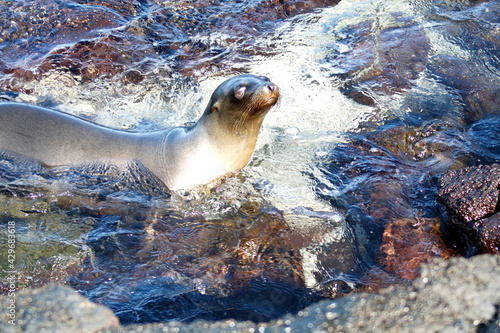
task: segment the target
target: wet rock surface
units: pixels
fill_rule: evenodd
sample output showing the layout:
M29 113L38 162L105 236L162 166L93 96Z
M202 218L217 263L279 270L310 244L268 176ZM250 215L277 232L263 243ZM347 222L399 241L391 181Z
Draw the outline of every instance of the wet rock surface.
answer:
M22 82L38 79L49 72L70 73L80 82L93 81L98 78L111 78L118 76L122 82L140 83L148 71L152 70L160 63L168 63L186 76L195 76L224 70L234 61L245 61L249 53L269 52L251 47L255 42L255 38L269 32L278 20L324 7L336 4L339 0L323 1L251 1L247 4L236 4L232 2L192 1L61 1L43 0L33 4L28 1L15 2L11 7L0 14L2 53L0 61L1 85L11 90L23 91Z
M245 180L230 178L226 187L222 184L197 194L208 196L211 205L221 206L210 217L199 213L200 198L193 200L169 193L168 189L148 177L148 171L133 163L128 170L111 165L78 168L46 169L34 164L32 170L5 156L0 163L1 176L0 195L10 209L4 212L0 220L1 225L15 224L20 240L16 246L16 255L29 265L21 266L16 276L18 288L39 287L53 280L71 286L93 301L110 307L123 323L181 320L234 318L244 320L265 321L296 312L320 298L322 291L327 289L331 297L340 296L334 285L342 282L342 272L360 274L356 266L356 258L347 238L338 238L317 261L326 272L337 272L341 276L329 285L316 291L306 287L305 280L303 247L324 247L323 234L334 233L340 228L332 223L304 233L289 227L281 212L265 201L251 186L229 187ZM50 239L37 245L25 240L42 235L50 229L51 238L60 237L67 240L64 247ZM0 292L8 294L9 285L0 280ZM42 198L36 202L22 203L26 196ZM330 253L342 258L342 262L328 259ZM20 179L12 176L21 170Z
M53 280L72 286L90 299L111 307L123 323L228 318L266 322L287 313L300 313L262 325L245 322L196 322L190 325L163 323L120 330L144 329L154 331L239 329L280 331L294 324L298 331L311 329L367 331L400 331L405 327L468 330L497 328L489 307L498 305L495 296L485 301L470 290L446 287L457 264L469 277L457 273L462 282L485 279L483 285L490 283L487 271L499 265L495 260L472 258L478 273L461 260L436 265L440 275L433 295L427 282L434 266L427 266L421 278L420 264L453 256L457 253L497 252L500 236L494 198L496 189L481 181L464 193L459 185L450 204L466 217L459 222L470 236L459 246L461 235L445 228L446 248L439 225L443 213L435 206L439 175L451 169L498 161L499 95L498 70L498 1L461 1L450 4L440 1L415 1L415 12L407 18L392 7L386 21L377 16L387 10L381 2L363 23L348 24L348 14L322 26L336 40L325 47L320 71L331 78L329 96L339 90L359 103L373 106L373 114L338 145L330 138L298 137L297 141L325 141L308 173L317 196L346 215L343 229L337 219L301 208L295 219L323 219L322 227L302 231L290 229L280 211L245 190L228 199L215 190L203 205L220 205L220 211L228 212L222 218L198 214L207 207L186 209L150 201L158 196L174 205L176 201L141 169L128 182L120 172L81 173L75 170L56 172L39 169L34 174L0 164L0 193L5 203L0 223L15 221L24 235L44 240L44 244L31 245L29 237L19 242L19 257L37 269L24 271L18 277L19 287L39 287ZM105 98L113 112L139 100L153 87L164 89L152 104L179 99L175 86L196 78L239 73L253 60L276 55L275 43L293 29L274 34L276 23L292 16L335 5L338 1L108 1L16 1L10 11L1 11L0 88L28 93L23 95L49 94L36 102L51 107L54 88L41 89L35 81L49 77L59 83L55 89L80 92L72 106L102 91L92 107L100 112ZM362 291L376 292L387 285L408 285L414 280L413 287L385 290L375 295L352 295L342 300L328 301L302 309L322 297L334 298ZM314 83L303 90L315 91L321 84L304 67L293 74ZM472 202L476 193L492 191L487 201L462 206L461 194ZM289 24L313 25L320 16L310 15ZM486 316L468 308L459 316L454 309L476 303ZM132 101L116 102L139 91ZM334 105L324 109L325 116L340 106ZM382 102L386 99L401 100L401 105ZM0 291L7 295L8 287L1 280ZM68 190L64 182L77 184ZM279 126L272 131L287 133ZM284 148L270 145L269 151ZM142 183L143 189L130 187Z
M467 224L492 215L497 212L500 192L500 165L495 164L491 165L483 165L471 167L449 172L443 175L440 180L439 199L449 210L458 219Z
M318 181L317 190L319 195L330 201L332 205L346 211L347 219L353 229L362 251L361 255L369 266L376 263L393 276L405 279L412 280L419 276L419 265L435 258L447 258L457 255L456 251L448 247L444 241L440 228L441 216L433 200L437 192L435 174L447 169L450 165L446 160L442 162L434 157L439 153L445 154L451 150L462 149L455 141L447 143L444 139L454 130L445 124L434 123L418 128L410 128L397 125L391 125L359 135L352 135L348 143L338 145L331 155L321 160L323 171L330 182ZM362 244L372 244L371 248Z
M471 54L477 54L480 63L484 63L486 67L499 65L497 56L490 58L491 55L498 54L500 30L498 29L500 8L495 1L465 1L457 4L449 13L451 5L443 3L431 10L435 13L436 22L446 22L451 18L455 18L453 25L446 26L444 30L448 39ZM476 121L488 115L497 114L500 100L500 89L498 85L498 76L487 70L480 70L462 57L450 55L437 54L428 68L440 81L454 89L461 98L467 109L467 113L465 119L469 122ZM472 27L477 28L477 33L473 36L465 33ZM470 19L472 14L481 17L481 21L475 22Z
M488 218L482 219L478 221L474 224L474 229L476 230L479 240L480 246L483 252L488 253L500 253L500 215L498 213Z
M305 308L296 315L288 315L268 323L259 324L229 320L217 322L198 321L188 324L182 324L174 322L157 324L123 326L114 328L117 319L104 307L92 304L68 287L49 285L43 288L19 292L16 296L19 320L16 326L10 326L4 321L0 322L0 328L5 332L34 332L41 327L51 331L71 330L75 332L200 332L219 332L223 331L242 332L281 332L289 330L304 332L401 332L406 331L421 332L454 331L471 332L494 332L499 329L498 310L500 303L500 257L496 255L481 255L470 259L454 258L446 261L438 260L422 266L422 275L409 286L385 289L375 294L361 294L351 295L339 300L326 300ZM1 296L2 313L7 314L7 307L10 299L6 296ZM99 317L88 318L85 314L100 310ZM45 309L51 307L54 311L48 316ZM79 312L72 312L76 307ZM74 323L84 323L79 326Z
M493 164L469 167L449 172L443 175L440 180L440 187L437 199L445 206L448 213L449 220L445 227L448 232L455 234L462 232L470 237L461 240L465 243L466 251L472 253L476 251L495 253L499 253L500 239L499 211L500 185L500 165Z
M438 257L447 259L456 254L452 250L447 247L443 240L439 230L440 224L440 219L401 219L390 222L384 230L378 261L385 269L389 273L407 280L413 280L420 275L420 267L422 263L428 262L432 259Z
M389 96L405 95L417 84L417 79L428 76L453 89L467 109L466 120L472 122L497 111L500 100L500 91L498 87L498 76L487 70L488 66L498 67L497 55L499 44L498 15L500 11L498 4L493 1L460 1L453 5L441 2L434 5L430 3L419 3L416 7L426 13L433 24L445 24L442 30L444 41L452 43L467 53L478 54L485 67L480 69L461 56L432 52L430 47L433 36L427 33L425 25L402 16L400 12L395 9L390 20L383 22L368 19L361 24L353 25L339 21L341 28L336 33L337 42L329 47L329 51L324 60L329 65L327 72L333 77L341 79L340 84L344 93L360 103L368 105L378 105ZM478 31L472 35L467 34L472 27ZM475 15L482 17L480 21L470 20Z
M380 22L365 22L360 26L346 28L339 36L339 41L333 48L333 52L324 60L334 66L331 74L345 79L343 89L344 93L362 104L373 105L378 94L383 95L399 93L410 88L413 80L418 78L427 65L429 49L429 42L425 33L421 26L401 18L395 12L393 26L380 27ZM373 35L372 30L383 30Z

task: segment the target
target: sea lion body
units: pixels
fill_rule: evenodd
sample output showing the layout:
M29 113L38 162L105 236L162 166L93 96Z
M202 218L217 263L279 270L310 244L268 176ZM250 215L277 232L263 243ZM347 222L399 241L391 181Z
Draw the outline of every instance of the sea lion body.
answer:
M188 127L176 127L150 133L134 133L105 127L65 113L35 106L9 102L0 104L0 150L6 151L38 160L46 166L57 166L97 161L116 163L129 160L137 161L143 164L171 189L188 189L241 169L248 163L254 150L259 130L266 113L276 103L279 96L278 87L266 78L252 75L240 75L224 82L215 90L204 113L195 125Z

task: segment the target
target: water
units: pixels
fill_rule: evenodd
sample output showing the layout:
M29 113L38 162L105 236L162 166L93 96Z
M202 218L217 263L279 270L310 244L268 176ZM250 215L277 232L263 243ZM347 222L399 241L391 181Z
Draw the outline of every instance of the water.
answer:
M60 109L112 127L144 131L195 121L201 114L212 90L227 77L246 72L268 76L281 87L281 101L266 117L252 162L240 174L208 187L184 193L170 193L145 170L132 162L127 169L105 165L50 169L7 155L0 161L0 224L15 222L17 232L16 263L19 287L42 285L52 280L68 284L92 300L111 307L123 323L180 320L234 318L243 320L266 321L300 309L323 297L339 297L355 291L372 291L416 277L419 263L437 257L456 255L462 250L438 230L443 214L435 200L437 176L444 171L469 165L498 162L499 64L499 4L493 0L472 4L465 1L362 1L346 0L321 7L313 1L270 6L267 2L220 2L215 4L153 1L88 3L1 1L3 32L0 48L0 90L15 91L16 100ZM6 227L0 237L7 240Z

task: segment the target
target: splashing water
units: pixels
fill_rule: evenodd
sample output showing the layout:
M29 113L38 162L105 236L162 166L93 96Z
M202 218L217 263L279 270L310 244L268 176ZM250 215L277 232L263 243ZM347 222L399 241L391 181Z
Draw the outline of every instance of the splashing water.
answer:
M30 40L22 47L36 47L39 57L11 62L0 60L2 89L15 88L19 93L15 100L60 109L115 128L146 131L197 121L216 86L229 76L245 72L268 76L281 88L281 102L266 116L252 161L240 174L188 193L171 193L142 167L131 163L127 169L106 165L49 169L5 154L0 164L0 223L16 222L18 241L16 264L20 283L34 287L53 280L69 284L94 301L110 306L124 322L233 318L264 321L298 310L321 297L337 297L356 290L373 290L412 276L414 267L386 264L389 251L384 239L395 244L396 228L420 233L431 220L440 216L433 197L435 189L434 175L448 169L470 164L472 160L498 161L496 133L487 126L498 118L498 4L488 1L475 5L459 1L453 8L440 1L343 1L336 5L287 18L276 9L275 20L254 20L246 11L261 15L260 2L219 4L219 8L150 2L131 8L112 7L90 30L64 41L54 41L45 48ZM95 55L78 65L81 49ZM87 7L80 5L74 19L88 16ZM4 59L14 51L3 38ZM2 232L2 245L8 235Z

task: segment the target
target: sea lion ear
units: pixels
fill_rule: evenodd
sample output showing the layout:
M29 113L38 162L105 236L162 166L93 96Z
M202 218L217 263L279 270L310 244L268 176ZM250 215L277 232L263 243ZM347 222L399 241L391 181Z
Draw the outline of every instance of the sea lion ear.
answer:
M235 98L238 98L236 99L241 100L244 96L246 91L246 87L244 86L242 86L238 88L235 93Z

